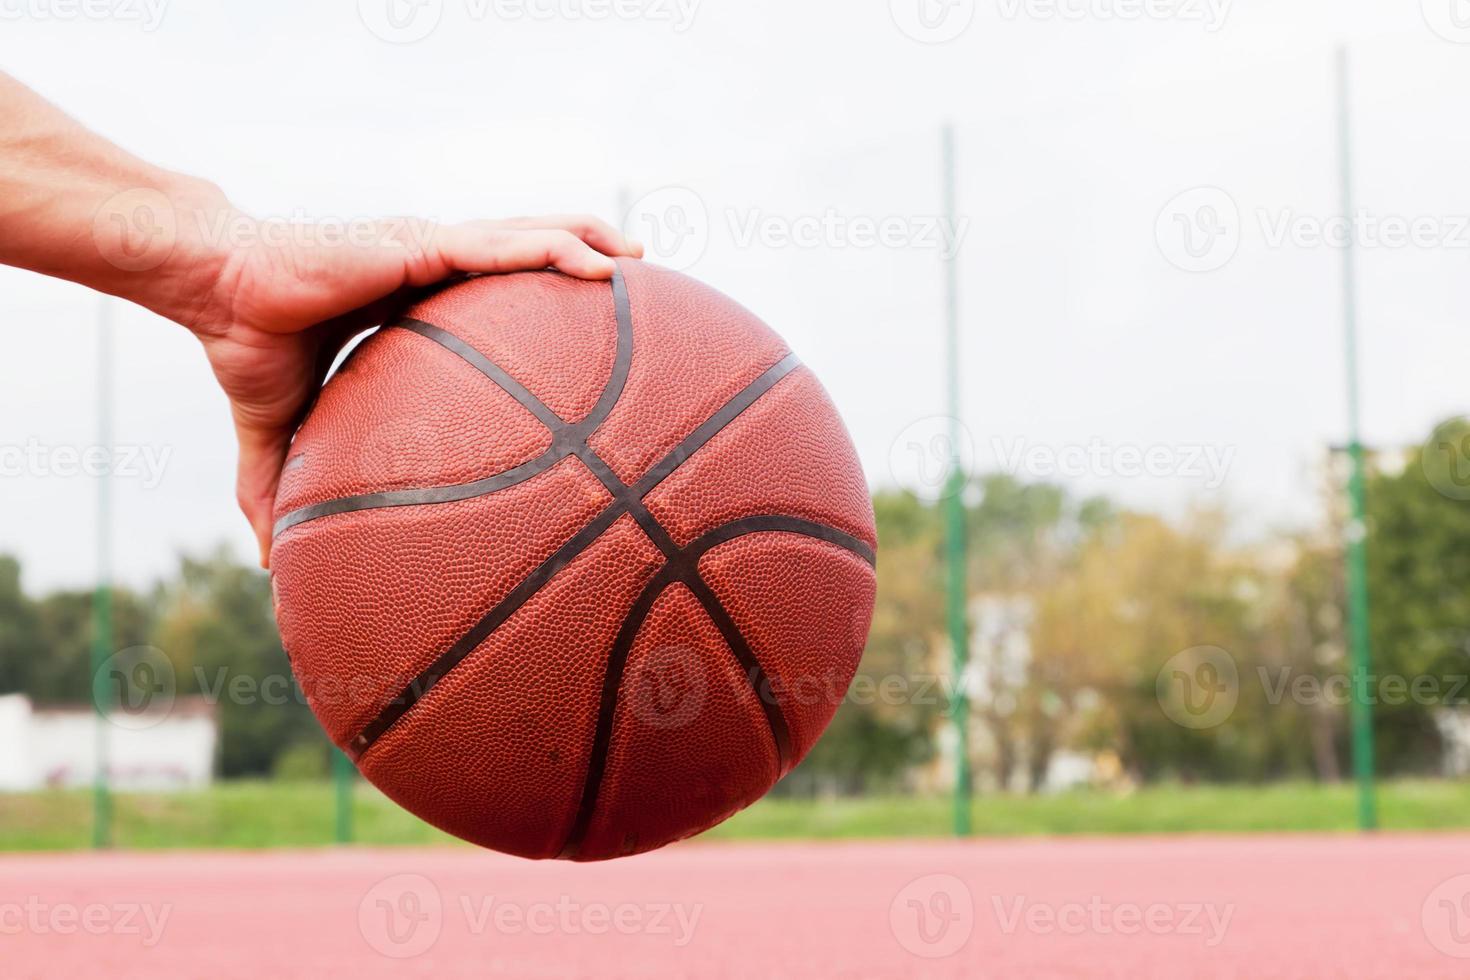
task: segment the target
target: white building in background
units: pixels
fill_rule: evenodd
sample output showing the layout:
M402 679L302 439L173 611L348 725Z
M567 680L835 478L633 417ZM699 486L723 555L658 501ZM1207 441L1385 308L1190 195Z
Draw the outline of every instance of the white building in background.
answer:
M200 787L211 783L219 731L213 706L201 698L178 698L164 710L143 714L119 714L104 727L107 770L111 785L118 790L155 790ZM24 694L0 695L0 791L19 791L53 787L89 786L95 779L99 744L97 718L91 707L36 708Z
M997 779L995 772L997 746L983 716L987 712L1005 716L1016 709L1016 695L1026 683L1032 659L1031 628L1035 613L1034 602L1029 596L1004 593L980 593L969 600L970 649L967 673L961 682L969 696L972 714L969 722L970 750L976 786L983 792L1014 790L1024 787L1030 744L1018 743L1014 770ZM1039 789L1043 792L1059 792L1096 783L1102 775L1098 758L1093 754L1059 747L1051 751ZM953 786L957 744L952 726L947 723L940 728L935 761L918 774L917 787L932 792L944 792ZM937 674L950 684L951 653L946 639L941 637L930 660Z

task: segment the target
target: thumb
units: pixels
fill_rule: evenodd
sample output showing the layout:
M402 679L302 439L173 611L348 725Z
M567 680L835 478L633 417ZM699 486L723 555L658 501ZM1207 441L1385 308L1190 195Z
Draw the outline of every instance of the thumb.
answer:
M261 567L269 569L274 505L281 472L289 448L291 433L286 429L263 429L236 424L240 450L237 477L237 501L257 536Z

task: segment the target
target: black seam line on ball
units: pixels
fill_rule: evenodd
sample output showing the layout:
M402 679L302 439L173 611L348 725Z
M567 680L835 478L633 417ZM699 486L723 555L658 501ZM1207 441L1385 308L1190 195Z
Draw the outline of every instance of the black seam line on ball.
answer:
M470 631L410 682L350 743L348 753L355 761L390 727L495 629L509 617L559 570L569 563L629 509L634 500L626 494L614 494L614 500L595 518L490 610ZM746 407L794 368L800 362L789 356L769 369L733 398L717 415L736 404ZM664 460L677 457L682 463L718 432L702 425L682 441ZM728 416L730 420L738 416L737 412Z
M537 418L541 423L554 432L566 427L567 423L517 380L475 348L456 335L435 325L412 318L404 318L396 322L394 326L426 337L455 354L487 377Z
M618 493L611 504L495 606L464 636L409 683L349 744L348 753L355 761L386 731L451 670L466 657L558 571L587 547L620 516L628 511L633 498ZM722 420L718 428L707 423L696 428L649 472L662 474L650 482L647 475L630 489L641 495L650 491L736 417L801 363L794 355L787 355L730 399L709 421Z
M456 354L491 380L552 431L552 444L538 457L499 474L463 484L379 492L343 497L303 507L284 515L273 527L273 538L294 526L328 516L363 510L457 502L505 490L541 474L575 451L576 447L600 427L620 397L630 371L632 352L631 310L624 276L620 270L614 272L612 287L617 325L613 368L595 406L586 418L576 423L565 422L516 379L456 335L428 322L405 317L389 327L406 329Z
M682 581L702 604L743 667L768 718L776 744L778 771L782 771L791 754L790 735L784 717L772 724L770 712L778 707L761 667L743 637L698 571L698 561L707 551L742 536L756 533L779 532L796 534L828 542L848 550L870 565L875 564L874 550L860 539L827 525L782 515L762 515L737 520L712 530L677 552L645 587L621 625L608 658L591 755L573 827L558 855L564 858L576 856L594 814L606 768L621 687L632 647L650 611L668 587ZM728 622L753 667L732 642L720 623L722 618ZM719 614L705 600L712 599Z

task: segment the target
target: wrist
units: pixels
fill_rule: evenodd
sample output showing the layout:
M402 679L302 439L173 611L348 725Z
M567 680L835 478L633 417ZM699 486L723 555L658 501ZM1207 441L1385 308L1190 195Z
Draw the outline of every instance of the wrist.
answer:
M158 172L146 185L115 194L99 209L93 235L109 268L108 280L99 287L145 307L196 332L211 330L219 319L220 297L231 253L228 231L238 214L217 185L181 174Z

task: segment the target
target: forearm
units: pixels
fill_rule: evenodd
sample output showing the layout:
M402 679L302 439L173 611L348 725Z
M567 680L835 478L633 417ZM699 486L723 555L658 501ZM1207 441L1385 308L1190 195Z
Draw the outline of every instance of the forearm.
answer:
M191 308L209 288L209 277L218 275L220 261L202 233L209 215L229 208L222 194L210 184L151 165L93 133L15 80L0 72L0 263L66 279L137 302L173 319L187 322Z

